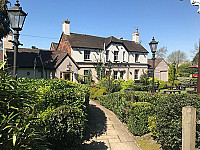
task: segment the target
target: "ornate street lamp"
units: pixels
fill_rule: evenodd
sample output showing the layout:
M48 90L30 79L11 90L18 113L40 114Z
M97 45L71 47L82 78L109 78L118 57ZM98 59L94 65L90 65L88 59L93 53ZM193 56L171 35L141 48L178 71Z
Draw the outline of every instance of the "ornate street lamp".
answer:
M27 13L25 13L22 9L22 7L20 7L19 0L16 0L15 6L11 8L10 7L7 11L11 26L11 27L14 31L14 41L9 41L12 42L14 45L14 55L13 72L13 78L14 76L17 80L17 70L16 66L17 60L18 46L23 44L20 44L19 41L19 31L21 31L23 27L24 22L27 15Z
M152 77L153 75L152 79L153 77L152 84L152 92L155 93L155 88L154 77L155 63L155 55L157 48L158 42L155 41L154 36L152 40L149 44L152 54L153 66L153 68Z
M36 68L37 62L36 57L33 63L34 65L34 80L36 77Z
M174 88L175 75L175 68L176 64L174 60L173 65L173 86Z

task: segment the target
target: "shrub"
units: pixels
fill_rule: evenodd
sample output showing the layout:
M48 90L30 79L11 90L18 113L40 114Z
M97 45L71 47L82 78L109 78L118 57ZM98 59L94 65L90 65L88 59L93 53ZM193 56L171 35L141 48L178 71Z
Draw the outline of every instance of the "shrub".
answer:
M140 83L142 83L144 85L148 85L149 83L148 78L149 80L148 74L147 73L143 73L140 77Z
M128 79L127 81L123 82L121 82L121 87L122 87L121 91L123 91L130 88L134 85L134 83L133 79Z
M64 126L68 126L71 128L64 133L58 132L54 136L70 136L71 139L76 139L73 144L77 144L77 141L80 141L86 121L85 119L87 110L89 90L87 86L74 83L62 80L32 79L19 79L16 81L9 77L5 70L2 69L0 64L0 130L0 149L48 149L53 146L49 143L51 142L47 136L50 132L48 123L52 123L51 132L63 129L61 124L58 123L58 114L62 117L63 108L67 108L67 111L70 111L70 115L65 122L69 124L62 125ZM67 139L66 143L70 143L70 139ZM55 148L59 150L59 147ZM54 109L59 108L61 109Z
M128 128L134 135L138 135L140 136L145 134L149 132L148 127L148 118L153 115L154 111L153 105L151 103L145 102L135 102L137 103L132 103L129 112L129 118L127 124Z
M116 92L114 93L113 93L106 95L98 97L99 103L100 101L100 104L113 111L119 118L122 122L126 122L128 110L129 108L129 106L131 102L126 99L127 98L125 94L120 92Z
M78 108L79 107L73 107L64 105L57 108L48 114L45 119L43 123L43 124L45 130L44 134L46 135L47 141L51 144L50 148L53 149L58 149L62 150L66 148L71 149L72 149L79 146L81 142L81 140L83 136L84 126L85 128L86 117L83 111Z
M93 99L97 99L97 97L104 95L106 92L106 88L101 86L97 84L98 85L91 86L90 89L90 98Z
M178 150L181 149L181 145L182 143L181 138L182 134L182 107L187 106L193 106L197 108L197 115L199 118L199 111L200 99L197 95L181 94L179 95L175 94L171 94L160 100L156 107L155 123L156 129L154 127L154 135L157 141L161 144L163 149L174 149ZM198 133L200 131L197 131L197 135ZM199 136L196 138L199 139Z

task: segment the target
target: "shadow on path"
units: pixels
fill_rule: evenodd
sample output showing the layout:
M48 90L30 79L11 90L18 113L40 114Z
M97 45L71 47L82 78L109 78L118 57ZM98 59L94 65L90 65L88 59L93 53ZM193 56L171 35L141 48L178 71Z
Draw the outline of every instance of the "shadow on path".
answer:
M106 150L108 148L105 144L104 142L100 141L90 141L91 139L99 136L105 133L107 129L106 121L107 119L104 112L99 108L94 105L90 104L89 107L88 119L88 123L86 129L86 131L83 139L86 141L88 141L83 144L83 149L86 150L99 149Z

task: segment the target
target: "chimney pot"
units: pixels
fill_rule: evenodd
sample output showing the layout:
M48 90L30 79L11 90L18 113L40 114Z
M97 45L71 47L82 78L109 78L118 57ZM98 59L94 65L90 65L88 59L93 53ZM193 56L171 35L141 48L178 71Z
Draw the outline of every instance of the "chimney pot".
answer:
M63 29L63 33L66 35L70 35L70 21L68 20L64 20L62 23Z
M132 41L136 42L134 43L139 43L139 35L138 28L136 28L136 32L132 34Z

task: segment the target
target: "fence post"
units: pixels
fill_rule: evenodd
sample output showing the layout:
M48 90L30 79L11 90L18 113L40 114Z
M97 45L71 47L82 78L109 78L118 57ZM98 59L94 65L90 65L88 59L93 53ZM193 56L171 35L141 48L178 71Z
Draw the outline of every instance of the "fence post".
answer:
M195 108L191 106L187 106L182 108L182 150L195 150L195 142L196 126L196 108Z

